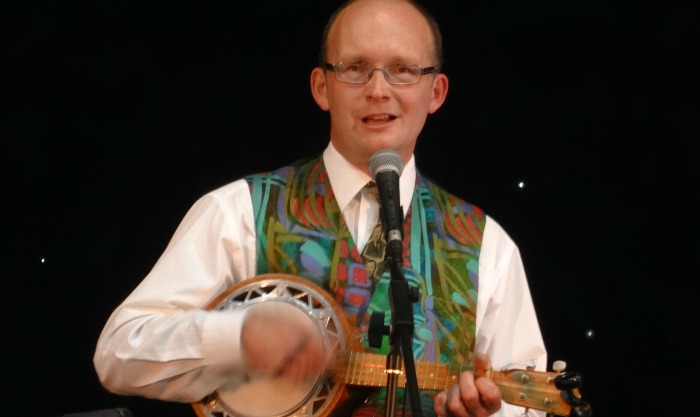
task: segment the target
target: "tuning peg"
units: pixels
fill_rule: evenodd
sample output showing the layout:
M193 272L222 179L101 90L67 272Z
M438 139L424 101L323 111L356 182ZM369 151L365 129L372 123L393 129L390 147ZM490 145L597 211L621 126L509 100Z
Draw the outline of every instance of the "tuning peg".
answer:
M567 365L566 361L558 360L553 363L553 370L559 373L565 370Z
M560 374L554 378L554 383L557 388L563 391L570 391L579 388L581 385L582 380L580 374L573 372L565 372Z

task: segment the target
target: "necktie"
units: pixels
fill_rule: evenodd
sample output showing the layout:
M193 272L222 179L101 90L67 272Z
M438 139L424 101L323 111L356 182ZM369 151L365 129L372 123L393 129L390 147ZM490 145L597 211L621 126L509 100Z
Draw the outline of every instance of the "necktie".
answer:
M362 253L362 257L368 276L373 278L376 283L379 280L384 270L384 266L386 243L386 238L382 228L381 215L380 215ZM379 201L377 184L371 181L367 186L368 192L378 201Z

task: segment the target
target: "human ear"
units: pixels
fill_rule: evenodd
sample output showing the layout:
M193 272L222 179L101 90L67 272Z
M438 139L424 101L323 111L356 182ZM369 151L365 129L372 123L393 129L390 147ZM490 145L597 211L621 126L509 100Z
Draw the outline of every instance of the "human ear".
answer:
M428 113L431 114L437 111L441 107L444 102L446 98L449 83L446 75L442 73L438 73L432 83L432 95L430 104L428 108Z
M325 71L319 67L316 67L311 73L310 79L311 91L313 97L317 104L322 110L327 111L329 110L329 107L327 95L327 83L325 73Z

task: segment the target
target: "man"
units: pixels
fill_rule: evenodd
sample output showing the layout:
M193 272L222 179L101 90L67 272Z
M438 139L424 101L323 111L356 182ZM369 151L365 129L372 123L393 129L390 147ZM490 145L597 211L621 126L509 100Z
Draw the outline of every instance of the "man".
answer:
M478 208L446 192L417 172L413 152L427 116L442 107L448 90L448 79L441 71L441 35L433 20L415 4L399 0L358 0L345 4L331 17L325 31L319 66L311 72L311 92L318 106L330 114L330 142L322 156L268 173L251 175L207 194L192 207L151 272L111 316L98 341L94 362L102 384L112 392L191 403L256 372L297 381L331 366L333 355L312 337L314 330L271 302L247 311L213 311L205 308L230 286L267 272L288 273L305 278L323 287L341 305L348 320L366 337L370 312L389 309L386 291L389 268L374 275L364 249L374 244L371 236L379 214L379 204L366 185L372 181L368 166L373 153L383 149L395 150L404 166L400 179L400 199L404 217L403 268L409 282L421 289L415 319L414 356L420 360L469 364L481 370L534 360L538 370L546 369L546 353L517 247L497 223ZM421 394L423 415L457 416L521 416L525 409L501 402L501 392L491 379L466 371L445 391ZM375 389L354 414L381 415L384 410L385 391Z

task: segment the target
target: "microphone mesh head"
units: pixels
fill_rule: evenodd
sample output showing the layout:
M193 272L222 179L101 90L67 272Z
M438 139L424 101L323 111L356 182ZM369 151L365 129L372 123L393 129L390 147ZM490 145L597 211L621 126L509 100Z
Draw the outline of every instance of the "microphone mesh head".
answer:
M393 170L400 176L404 167L400 156L396 151L389 149L382 149L375 152L371 157L369 163L369 172L372 178L376 179L377 173L388 170Z

